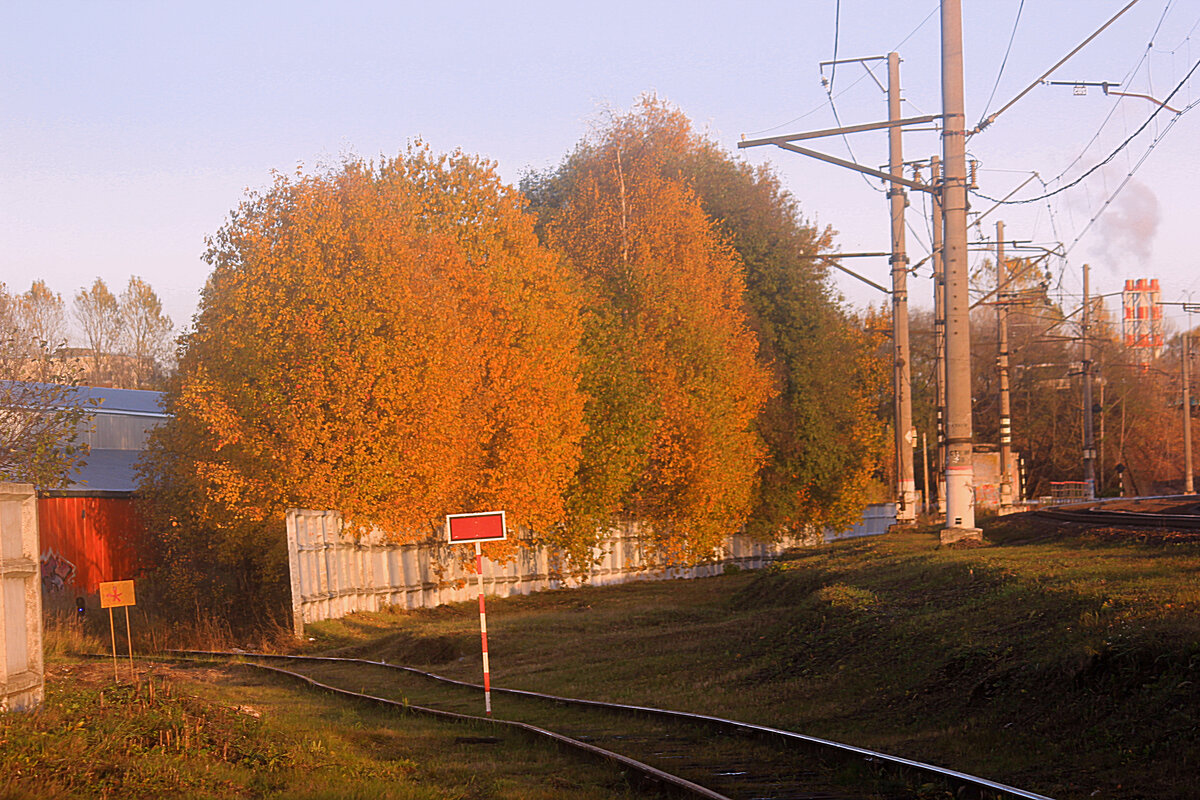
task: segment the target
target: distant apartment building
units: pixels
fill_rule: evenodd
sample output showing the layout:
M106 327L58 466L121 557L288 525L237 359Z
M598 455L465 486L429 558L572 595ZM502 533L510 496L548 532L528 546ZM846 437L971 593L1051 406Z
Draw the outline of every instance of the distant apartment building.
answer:
M55 356L64 359L70 366L74 374L78 375L83 383L94 388L110 387L131 388L142 388L160 385L163 377L162 367L150 356L134 356L117 353L97 353L89 348L67 347L56 351Z

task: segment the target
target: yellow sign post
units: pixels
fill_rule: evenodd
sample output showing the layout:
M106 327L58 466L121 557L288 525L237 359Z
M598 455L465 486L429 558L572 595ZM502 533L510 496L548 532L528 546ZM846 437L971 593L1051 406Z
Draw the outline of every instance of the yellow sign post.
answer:
M117 607L125 607L125 614L131 679L136 680L136 676L133 663L132 640L128 607L136 604L135 597L134 584L132 580L104 582L99 584L101 607L109 609L110 623L110 632L112 640L114 667L114 679L119 680L115 634L115 627L112 608Z

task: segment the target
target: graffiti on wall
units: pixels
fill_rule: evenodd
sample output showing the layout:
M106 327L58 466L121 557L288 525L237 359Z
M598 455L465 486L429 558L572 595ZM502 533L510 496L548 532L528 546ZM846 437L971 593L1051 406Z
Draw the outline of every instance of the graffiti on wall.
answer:
M975 501L976 508L996 508L1000 506L999 489L996 484L987 483L974 485Z
M64 591L76 573L76 568L74 564L51 548L41 553L40 562L42 589L44 593L50 594Z

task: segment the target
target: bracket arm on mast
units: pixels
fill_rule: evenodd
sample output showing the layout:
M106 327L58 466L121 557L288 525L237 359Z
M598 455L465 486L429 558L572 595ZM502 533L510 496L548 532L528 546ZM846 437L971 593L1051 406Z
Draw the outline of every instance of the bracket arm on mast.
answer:
M837 128L813 131L804 133L750 140L743 140L738 142L738 148L744 148L772 144L818 138L902 126L923 124L940 119L942 115L923 115L923 116L854 125Z
M854 162L805 148L786 142L776 143L778 147L836 165L858 171L885 181L908 187L914 190L932 193L936 193L937 189L928 185L886 172L861 165Z

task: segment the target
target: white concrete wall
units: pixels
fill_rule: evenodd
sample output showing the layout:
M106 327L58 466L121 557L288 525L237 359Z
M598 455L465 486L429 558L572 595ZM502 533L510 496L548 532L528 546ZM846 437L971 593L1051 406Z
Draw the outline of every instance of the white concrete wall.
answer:
M861 521L846 531L825 530L824 535L824 541L829 542L841 539L868 536L881 535L887 532L890 527L896 523L896 514L897 508L895 503L869 504L864 510Z
M305 623L341 617L357 611L376 611L388 606L411 609L475 599L478 591L472 573L464 572L448 545L397 545L377 530L359 539L343 535L340 512L292 509L287 514L287 536L292 593L294 632L300 637ZM484 560L485 593L504 597L582 584L603 585L639 580L702 577L721 574L728 565L749 569L761 568L788 547L821 543L821 533L804 539L765 543L743 536L731 536L713 561L700 564L666 564L642 539L637 524L615 529L595 552L595 562L584 580L557 577L552 568L553 554L545 548L521 549L513 561L503 565ZM868 508L873 512L857 535L883 533L895 520L895 505Z
M339 512L294 510L287 514L287 531L292 584L294 629L299 636L305 623L341 617L356 611L375 611L387 606L418 608L474 599L478 594L472 574L464 571L448 545L400 545L392 543L378 530L358 540L341 534L341 518ZM728 562L751 568L766 563L778 549L748 540L732 542L720 562L692 566L654 565L655 559L646 551L634 528L618 531L596 552L597 560L586 579L589 584L603 585L631 580L718 574ZM515 560L503 565L484 559L485 593L502 597L579 584L583 581L554 577L551 565L552 554L544 548L520 550Z
M40 704L44 698L44 679L42 633L42 617L36 494L31 484L0 483L0 618L3 622L3 634L0 640L0 712L29 709Z

